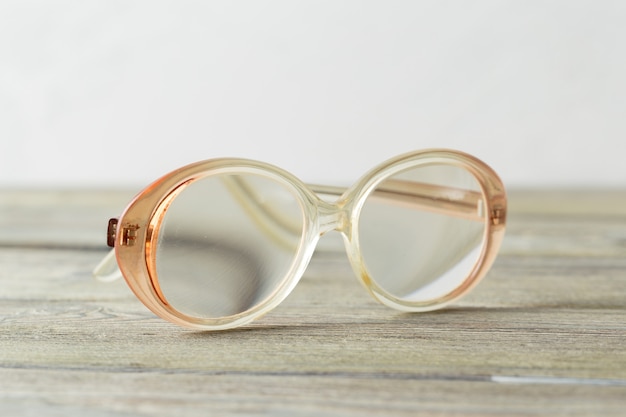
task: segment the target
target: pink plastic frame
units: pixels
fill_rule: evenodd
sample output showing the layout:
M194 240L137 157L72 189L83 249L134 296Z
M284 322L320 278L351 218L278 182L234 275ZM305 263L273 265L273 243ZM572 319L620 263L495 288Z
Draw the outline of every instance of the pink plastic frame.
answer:
M334 187L308 186L286 171L265 163L242 159L215 159L194 163L167 174L146 188L133 199L119 219L111 222L108 233L109 242L114 248L117 264L128 285L141 302L160 317L185 327L208 330L220 330L240 326L253 320L273 309L291 292L303 274L310 260L320 236L334 229L343 235L348 256L356 275L371 294L383 304L402 311L427 311L441 308L458 299L471 290L486 274L496 257L505 232L507 205L506 192L500 179L490 167L473 156L455 150L433 149L414 152L399 156L380 165L362 177L356 184L345 190ZM171 306L160 292L156 271L156 246L161 223L170 202L192 182L211 176L238 173L258 175L274 180L291 190L300 203L305 219L300 245L290 269L279 287L270 297L248 311L227 317L211 318L192 317L182 313ZM456 288L444 295L427 301L411 302L394 297L372 280L361 257L358 226L361 209L366 199L375 189L378 197L390 199L400 204L412 204L418 209L442 212L485 222L482 250L476 263L464 281ZM430 185L385 182L386 189L377 189L378 184L404 170L432 164L454 165L471 172L480 186L480 192L467 191L461 199L449 200L449 190ZM104 280L113 258L109 257L95 269L94 274ZM335 203L322 200L318 193L339 195Z

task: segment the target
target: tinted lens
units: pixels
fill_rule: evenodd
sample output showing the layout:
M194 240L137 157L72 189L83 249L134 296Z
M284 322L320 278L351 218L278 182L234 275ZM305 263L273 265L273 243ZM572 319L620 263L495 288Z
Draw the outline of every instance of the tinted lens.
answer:
M208 176L186 187L171 203L166 212L161 225L156 253L156 263L158 283L163 296L174 309L191 316L201 318L217 318L234 315L251 309L268 299L280 286L288 275L300 246L303 230L303 212L298 199L290 188L269 178L250 174Z
M484 201L478 182L471 173L457 166L439 164L435 165L424 165L409 169L384 180L367 198L362 209L359 224L359 241L364 262L370 277L384 290L394 297L409 302L423 302L439 298L456 288L467 278L481 254L485 230Z

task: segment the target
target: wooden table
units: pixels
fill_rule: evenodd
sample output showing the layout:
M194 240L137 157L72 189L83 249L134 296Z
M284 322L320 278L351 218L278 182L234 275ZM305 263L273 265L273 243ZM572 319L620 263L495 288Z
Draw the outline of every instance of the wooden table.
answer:
M343 254L316 256L299 285L281 306L254 324L235 331L209 333L186 330L156 318L133 297L123 281L106 284L91 279L91 269L107 251L103 243L107 217L118 215L133 193L120 191L15 191L0 191L0 416L258 415L263 414L287 416L360 415L626 415L626 192L608 191L511 191L508 232L501 253L489 275L466 299L442 311L423 314L402 314L375 303L356 281Z

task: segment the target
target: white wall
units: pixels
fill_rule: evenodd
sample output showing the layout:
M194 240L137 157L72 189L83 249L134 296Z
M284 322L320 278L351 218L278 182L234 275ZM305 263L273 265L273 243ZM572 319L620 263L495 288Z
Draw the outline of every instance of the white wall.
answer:
M351 182L373 165L400 152L427 147L454 147L473 153L491 164L510 186L626 186L626 2L622 1L266 1L1 1L0 6L0 186L72 186L141 185L187 162L219 156L243 156L275 163L310 181Z

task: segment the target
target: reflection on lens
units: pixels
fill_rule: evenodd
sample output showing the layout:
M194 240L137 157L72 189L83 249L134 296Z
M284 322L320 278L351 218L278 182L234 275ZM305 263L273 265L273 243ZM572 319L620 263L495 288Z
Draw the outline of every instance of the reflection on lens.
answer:
M163 219L159 233L156 260L158 283L162 295L173 308L185 314L200 318L218 318L234 315L254 308L273 294L281 285L291 268L301 242L304 220L301 205L293 192L285 186L271 179L251 174L230 174L208 177L197 181L186 187L170 204Z
M481 254L485 228L484 199L477 181L473 175L464 169L451 165L435 164L415 167L383 180L368 197L362 208L359 224L359 243L368 274L378 286L395 298L408 302L425 302L436 299L449 293L463 283L470 273Z

